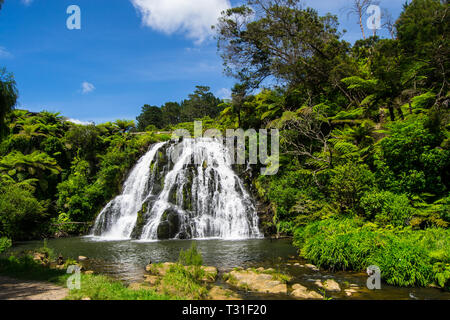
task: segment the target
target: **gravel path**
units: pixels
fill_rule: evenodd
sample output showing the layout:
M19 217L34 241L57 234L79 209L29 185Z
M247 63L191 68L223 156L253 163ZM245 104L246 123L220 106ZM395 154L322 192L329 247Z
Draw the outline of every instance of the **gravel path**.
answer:
M44 282L21 280L0 276L0 300L63 300L69 292L69 290L65 288Z

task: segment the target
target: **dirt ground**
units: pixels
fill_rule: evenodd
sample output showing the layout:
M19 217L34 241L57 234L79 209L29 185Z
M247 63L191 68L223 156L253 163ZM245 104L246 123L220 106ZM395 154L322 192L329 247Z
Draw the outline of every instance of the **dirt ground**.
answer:
M60 300L64 299L67 295L69 291L68 289L44 282L31 281L14 279L8 277L0 276L0 300Z

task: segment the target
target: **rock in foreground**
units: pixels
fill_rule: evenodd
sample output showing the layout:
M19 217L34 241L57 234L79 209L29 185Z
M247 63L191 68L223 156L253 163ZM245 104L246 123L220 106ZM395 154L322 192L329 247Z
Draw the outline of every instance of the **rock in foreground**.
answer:
M261 270L256 271L249 269L245 270L234 270L224 276L227 278L227 283L231 284L238 287L247 289L253 291L265 293L280 294L287 294L287 286L283 280L279 280L276 274L265 273L260 271Z
M308 290L307 288L299 284L295 284L291 287L295 290L290 294L293 296L297 298L304 299L323 299L323 296L317 292Z

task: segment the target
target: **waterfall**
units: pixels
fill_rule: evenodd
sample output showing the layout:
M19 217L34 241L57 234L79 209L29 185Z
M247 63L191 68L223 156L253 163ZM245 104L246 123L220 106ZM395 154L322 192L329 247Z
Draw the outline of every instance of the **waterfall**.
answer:
M221 141L209 138L197 138L156 144L139 161L130 174L124 185L124 192L114 199L102 210L95 223L93 230L93 235L111 239L138 239L142 240L206 238L237 239L258 238L262 236L258 228L258 217L251 198L237 174L233 171L231 157L227 149Z
M129 175L123 186L123 193L108 203L96 219L94 227L94 235L100 235L104 238L115 239L126 239L130 238L136 223L137 215L143 204L147 195L152 193L153 185L152 181L153 177L149 164L154 160L155 156L164 143L158 143L151 148L138 162Z

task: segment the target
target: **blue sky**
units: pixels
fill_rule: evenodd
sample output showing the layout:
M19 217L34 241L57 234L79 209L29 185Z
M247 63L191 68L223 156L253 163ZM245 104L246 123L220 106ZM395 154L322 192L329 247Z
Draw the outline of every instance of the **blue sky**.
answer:
M20 94L18 107L36 111L47 110L61 113L69 118L98 123L118 119L135 119L144 104L160 105L168 101L180 101L193 91L196 85L208 85L217 96L224 96L234 82L222 74L222 63L217 54L216 45L209 32L209 27L219 11L230 5L236 5L238 1L219 0L6 0L0 15L0 66L4 66L15 75ZM361 37L359 28L354 17L348 18L342 9L349 5L349 0L303 0L306 4L315 8L322 14L330 12L339 16L342 29L349 30L344 38L351 42ZM66 25L68 5L77 4L81 9L81 30L68 30ZM399 15L404 0L381 0L380 6L388 9L395 18Z

